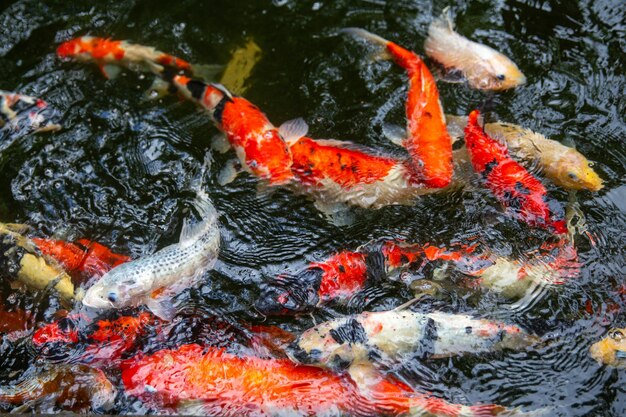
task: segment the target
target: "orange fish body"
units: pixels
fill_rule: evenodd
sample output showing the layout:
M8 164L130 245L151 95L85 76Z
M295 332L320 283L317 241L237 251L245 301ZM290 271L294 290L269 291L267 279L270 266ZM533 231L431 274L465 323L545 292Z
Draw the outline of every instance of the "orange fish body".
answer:
M32 340L34 346L41 355L51 358L59 358L68 353L76 362L107 367L120 358L125 353L132 350L141 336L146 333L150 327L160 326L162 322L148 312L142 312L136 316L118 316L111 319L102 319L89 324L82 330L79 325L79 316L70 316L43 326L34 333Z
M286 144L280 136L277 130L270 122L260 109L241 97L234 97L220 86L209 84L183 76L174 76L172 82L183 96L194 101L209 112L218 128L223 131L245 169L260 178L268 180L270 184L283 184L292 179L291 164L291 155Z
M445 188L451 183L453 173L452 152L452 143L446 127L445 118L434 78L420 57L392 42L387 42L387 49L397 63L407 71L410 83L406 105L406 111L409 136L402 142L412 158L411 166L416 175L416 180L430 188Z
M549 200L545 188L540 181L509 156L506 146L489 137L478 123L479 112L475 110L470 113L468 124L465 129L465 140L474 170L482 175L487 185L499 201L516 216L532 226L542 227L560 234L567 233L566 223L562 218L562 211L557 203ZM552 212L553 208L557 209L558 213Z
M133 44L123 41L87 36L83 36L62 43L57 49L57 55L62 58L70 58L84 62L95 62L107 77L109 77L104 67L109 64L161 74L165 67L181 71L192 71L192 65L184 60L159 51L151 47Z
M213 416L268 416L289 414L295 416L334 415L376 415L395 416L422 409L436 416L456 417L463 411L471 415L494 415L495 406L469 407L447 403L443 400L415 393L407 386L393 379L374 380L363 393L349 376L336 374L314 367L297 365L287 359L265 359L254 357L238 357L218 349L191 344L182 346L175 350L163 350L149 356L129 360L122 363L122 380L127 394L140 398L146 402L182 413L190 413L190 406L199 407L193 412Z
M100 276L117 266L132 259L127 256L114 253L107 247L96 242L90 241L86 239L81 239L75 243L58 240L39 238L32 239L43 254L51 257L58 261L64 268L67 272L75 278L79 275L84 274L86 278L90 278L94 275Z

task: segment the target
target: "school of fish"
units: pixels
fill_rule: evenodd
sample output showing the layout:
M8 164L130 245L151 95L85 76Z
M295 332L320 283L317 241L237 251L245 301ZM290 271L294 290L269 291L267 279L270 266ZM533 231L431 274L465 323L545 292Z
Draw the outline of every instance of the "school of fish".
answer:
M351 206L374 210L385 206L412 204L419 196L464 187L472 180L466 173L473 170L477 184L487 189L509 218L545 233L545 243L520 257L499 255L477 239L460 239L447 244L381 239L352 250L341 248L327 258L264 281L251 307L251 317L302 315L329 305L358 308L358 312L329 319L295 335L279 327L229 321L228 316L211 315L199 308L186 316L178 295L209 280L220 253L220 217L205 189L204 176L210 168L208 155L193 188L192 212L184 218L178 242L135 259L86 237L71 241L44 235L27 225L0 223L0 272L14 291L26 289L58 299L64 310L46 323L35 324L36 314L0 306L0 342L7 343L26 337L40 361L11 383L0 386L0 408L16 412L115 411L119 387L149 411L209 416L430 416L441 417L527 415L522 410L494 404L456 404L404 381L393 371L408 361L428 361L459 356L524 350L545 344L545 339L505 319L426 307L427 301L453 291L490 292L508 299L522 312L539 299L546 287L557 287L578 276L581 264L563 206L540 181L542 175L564 190L598 192L604 183L581 152L523 127L507 122L485 123L478 109L469 109L468 115L446 115L436 82L441 81L464 83L474 89L500 91L522 86L527 80L515 63L491 47L474 42L455 31L450 9L446 9L429 27L423 51L433 62L424 61L418 54L361 28L343 28L339 32L364 41L400 66L408 80L405 104L406 127L386 129L387 138L404 150L404 156L390 155L345 140L309 138L309 126L302 117L275 125L255 104L238 95L247 91L246 79L263 53L251 38L226 66L196 65L150 46L86 35L62 42L55 51L62 62L94 63L109 80L126 70L148 73L156 79L151 89L160 96L171 94L198 105L224 137L213 149L235 153L218 178L223 188L242 170L269 187L282 187L312 200L316 208L331 218ZM59 131L58 116L43 99L0 90L0 152L24 135ZM385 311L368 311L360 304L367 291L388 283L400 283L415 292L415 300ZM590 348L590 356L602 364L626 367L626 329L614 329ZM149 340L162 348L145 349Z

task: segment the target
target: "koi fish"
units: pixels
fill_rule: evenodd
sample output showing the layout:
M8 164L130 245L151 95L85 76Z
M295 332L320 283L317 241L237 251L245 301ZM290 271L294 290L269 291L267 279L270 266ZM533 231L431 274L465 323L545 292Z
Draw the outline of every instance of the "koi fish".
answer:
M391 275L398 275L411 267L420 268L437 261L449 261L454 263L458 269L470 274L476 274L478 270L490 265L489 261L473 255L476 245L453 245L449 248L440 248L427 244L413 244L397 241L385 241L366 246L356 251L343 251L333 255L323 262L313 262L305 269L294 276L281 276L264 286L255 307L261 314L272 315L299 314L309 311L318 306L332 302L339 304L347 303L357 293Z
M95 62L106 78L115 78L119 73L121 67L140 72L150 72L156 75L162 74L166 68L179 72L200 77L207 77L211 80L217 71L214 66L193 65L184 60L157 50L152 47L134 44L124 41L88 36L83 36L62 43L57 49L57 55L61 58L69 58L81 62Z
M590 353L593 359L602 364L608 365L613 367L626 368L626 329L611 329L603 339L593 344L590 348Z
M70 276L53 260L42 255L35 243L24 235L29 229L26 225L7 224L0 223L0 269L8 278L16 280L31 288L38 290L53 288L59 295L64 302L69 302L75 299L75 289Z
M473 353L491 352L506 349L520 350L536 343L538 338L527 333L519 327L501 322L474 318L468 315L451 314L439 312L425 314L395 309L390 311L370 312L348 316L322 323L302 333L287 352L292 359L298 363L317 366L337 371L348 368L355 363L367 363L372 360L387 365L400 362L408 357L418 356L424 358L442 358Z
M96 242L90 241L86 239L81 239L74 243L58 240L39 238L32 238L33 241L44 255L50 256L60 263L69 274L77 281L80 276L88 279L94 276L101 276L113 268L131 260L129 256L114 253L107 247Z
M540 181L509 156L506 146L493 139L479 126L478 121L479 112L475 110L470 113L468 124L465 129L465 141L474 170L482 175L487 185L498 200L516 217L524 221L531 226L538 226L560 234L568 233L563 215L563 211L558 202L549 199L545 188Z
M15 138L32 132L36 133L56 131L60 130L61 126L50 121L57 117L54 110L44 101L38 98L0 90L0 131L2 135L0 138L6 135ZM0 143L0 151L12 144L11 140Z
M83 306L99 309L120 309L126 307L145 305L156 315L162 318L171 318L173 312L168 310L168 304L173 296L190 286L194 285L203 272L213 267L219 252L220 235L216 211L205 191L199 191L193 204L202 220L193 226L188 219L184 221L179 243L173 244L150 255L120 265L114 268L88 289L83 300Z
M468 406L453 404L427 394L417 393L405 384L393 378L376 374L375 378L363 372L361 378L367 381L358 384L347 374L339 375L314 367L297 365L287 359L265 359L254 357L241 357L229 354L219 349L192 344L182 346L174 350L162 350L151 355L125 361L121 366L123 383L127 394L139 398L146 403L182 414L218 416L278 416L287 414L295 416L334 415L355 415L408 416L429 415L439 417L482 416L492 416L509 411L500 406L492 405Z
M163 322L148 312L141 312L137 315L130 315L114 314L108 318L90 322L85 326L80 316L72 315L47 324L35 331L32 338L32 344L39 355L49 360L77 363L100 367L115 364L121 357L134 349L141 337L153 331L161 328Z
M513 88L526 83L526 78L515 64L503 54L487 46L471 41L454 31L454 24L450 15L449 8L446 8L440 18L434 20L430 25L424 47L426 54L445 68L452 76L455 72L463 77L469 84L473 88L484 90L503 90Z
M39 404L53 406L60 410L79 411L106 411L112 409L116 393L115 388L101 370L92 368L82 365L56 365L50 369L31 375L25 375L21 381L12 386L0 386L0 404L23 405L18 408L21 412Z
M219 82L233 92L239 95L244 94L246 90L246 82L257 62L261 59L262 51L253 39L249 39L244 46L235 50L230 60L227 64L221 77Z
M541 172L554 183L564 189L598 191L603 188L603 181L593 169L593 164L583 155L575 149L564 145L557 141L546 138L544 135L511 123L496 122L498 123L486 123L483 128L487 134L497 140L506 143L509 152L517 161L537 164ZM457 131L462 135L463 128L467 123L467 117L446 115L449 131Z
M434 78L421 58L416 54L396 44L362 29L354 28L349 28L341 31L385 47L387 52L392 56L396 63L406 70L409 77L409 90L406 104L407 126L408 136L404 139L403 144L411 156L410 167L415 176L415 181L421 183L430 188L446 188L450 183L453 175L452 146L451 139L446 128L445 117Z

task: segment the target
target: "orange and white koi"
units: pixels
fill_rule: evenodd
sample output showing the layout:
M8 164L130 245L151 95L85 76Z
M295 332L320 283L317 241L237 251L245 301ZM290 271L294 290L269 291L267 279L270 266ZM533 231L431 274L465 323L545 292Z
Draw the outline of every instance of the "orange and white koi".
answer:
M611 329L603 339L593 344L590 348L590 353L593 358L600 363L614 367L622 368L626 368L626 329L614 328L616 329Z
M122 380L127 394L139 398L150 405L183 414L193 415L250 417L255 416L276 416L287 415L309 417L316 415L325 416L354 415L407 416L464 417L492 416L511 411L496 405L467 406L449 403L444 400L428 394L417 393L405 384L391 377L363 372L354 378L346 374L340 375L314 367L297 365L287 359L264 359L252 356L242 357L228 354L224 350L192 344L181 346L174 350L161 350L149 356L140 357L126 361L122 365Z
M58 240L43 238L32 238L32 240L43 254L51 257L58 261L63 267L74 279L75 282L81 282L94 276L101 276L113 268L123 263L130 261L130 257L125 255L114 253L107 247L99 243L85 239L81 239L74 243Z
M486 184L495 196L511 214L532 226L538 226L560 234L567 233L563 210L559 203L549 198L546 189L540 181L510 157L506 146L491 138L478 123L479 112L475 110L470 113L468 123L465 129L465 141L474 170L482 176Z
M182 59L157 50L152 47L135 44L124 41L88 36L83 36L62 43L57 49L57 55L62 58L69 58L81 62L95 62L107 78L115 78L122 67L141 72L150 72L156 75L161 75L166 68L189 75L200 77L206 75L208 66L193 65Z
M525 83L526 79L515 63L501 53L487 46L471 41L454 31L454 26L448 7L439 18L434 20L430 25L424 47L426 54L441 65L450 73L458 72L473 88L484 90L503 90L513 88Z
M417 356L424 358L441 358L509 349L519 350L534 345L539 339L517 326L498 321L475 318L468 315L434 312L426 314L398 309L381 312L367 312L343 317L322 323L303 332L287 351L290 357L299 363L340 371L361 363L372 363L377 365L388 366L399 363L404 359Z
M410 167L415 181L431 188L443 188L449 185L453 176L452 146L451 139L446 128L445 118L435 80L422 59L416 54L394 43L362 29L354 28L343 29L343 32L360 37L384 47L398 65L405 69L409 77L409 89L406 103L407 129L408 136L404 139L403 144L411 156Z
M54 110L44 101L38 98L0 90L0 130L6 128L10 135L18 134L18 136L33 132L47 132L60 130L61 126L52 122L56 117ZM4 143L0 143L0 151L8 145Z
M25 374L25 378L14 385L6 386L0 386L0 404L21 405L18 409L23 412L31 407L43 404L49 408L42 409L41 413L50 413L53 409L71 411L106 411L112 409L116 394L116 389L101 370L92 368L82 365L57 365L47 370L41 371L32 375Z

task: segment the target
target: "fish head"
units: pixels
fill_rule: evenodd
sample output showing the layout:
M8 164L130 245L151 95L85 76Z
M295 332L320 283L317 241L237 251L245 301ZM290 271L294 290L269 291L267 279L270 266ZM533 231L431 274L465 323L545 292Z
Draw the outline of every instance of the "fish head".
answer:
M592 345L590 349L590 353L593 358L600 363L615 367L626 368L626 328L618 329L616 328L609 331L606 337Z
M125 267L130 264L124 264L115 268L105 275L91 287L87 291L82 301L85 306L97 309L119 309L128 306L131 301L137 296L142 293L142 288L131 275L127 275Z
M294 341L286 350L288 356L293 360L298 363L320 367L337 371L345 370L355 363L363 363L369 360L369 350L367 344L367 336L361 324L354 318L349 317L344 319L331 320L307 330Z
M303 314L311 311L319 304L319 299L318 293L323 272L320 268L309 268L293 276L282 276L263 287L261 294L254 307L261 313L265 315L294 315Z
M87 36L75 38L68 41L64 42L58 46L57 51L57 55L61 58L77 58L86 52L92 49L91 45L96 38L94 38Z
M486 90L504 90L514 88L526 83L526 78L517 66L508 57L494 50L489 59L482 65L477 65L472 73L468 75L469 82L476 88Z
M48 359L63 359L67 357L74 346L79 343L79 339L78 326L76 320L72 317L64 317L52 323L47 324L35 331L32 338L32 342L37 352Z
M518 350L522 350L535 345L540 342L540 338L527 332L518 326L512 325L505 325L501 331L501 340L500 344L504 349Z
M593 164L586 159L582 154L572 149L562 155L559 161L559 166L557 170L557 176L559 184L567 189L578 190L598 191L603 188L603 181L592 168Z

